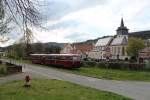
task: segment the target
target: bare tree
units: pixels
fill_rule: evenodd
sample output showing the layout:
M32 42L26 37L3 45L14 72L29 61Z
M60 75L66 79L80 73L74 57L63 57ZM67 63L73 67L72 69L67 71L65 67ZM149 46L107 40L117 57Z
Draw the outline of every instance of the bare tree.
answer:
M27 31L28 27L35 26L40 26L40 22L41 18L37 8L38 0L0 0L0 12L2 16L1 16L2 18L8 16L12 16L12 20L23 30L24 34L24 36L27 36Z
M24 29L26 29L28 25L32 25L37 26L39 25L40 16L38 15L40 15L37 9L36 8L35 2L39 2L35 0L3 0L3 4L5 8L5 13L12 15L13 19L16 23L20 25L21 23Z
M8 38L7 38L4 36L5 34L10 32L11 28L10 26L9 28L9 23L13 20L9 17L5 17L4 6L2 0L0 0L0 42L6 42L10 39Z
M24 40L26 44L26 49L29 50L31 41L33 38L33 33L29 27L35 26L37 26L35 27L40 26L41 17L39 11L38 13L38 9L37 9L39 5L38 6L39 2L38 0L0 0L1 5L0 8L0 12L2 16L1 15L0 18L2 17L2 18L6 16L12 16L12 20L23 30L24 34Z

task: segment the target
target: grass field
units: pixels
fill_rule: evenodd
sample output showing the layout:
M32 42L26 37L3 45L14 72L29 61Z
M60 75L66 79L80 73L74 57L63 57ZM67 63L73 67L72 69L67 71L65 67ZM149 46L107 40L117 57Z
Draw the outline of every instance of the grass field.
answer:
M88 76L89 76L97 78L107 79L116 80L127 80L142 81L150 81L150 72L131 71L123 70L125 71L121 70L105 69L103 69L95 67L91 68L93 67L81 67L81 68L73 70L69 70L69 72L71 72L77 74Z
M33 85L29 88L26 88L22 86L24 85L23 81L17 81L9 83L2 85L0 85L0 100L132 100L130 99L113 93L101 91L94 89L86 87L85 87L67 82L55 80L32 80L31 84Z
M104 69L96 67L83 67L75 69L68 69L70 70L66 69L58 68L49 66L49 68L51 68L61 71L63 71L76 74L87 76L98 78L102 79L117 80L123 80L138 81L150 81L150 72L142 71L134 71L122 70L108 69ZM45 66L41 65L39 66L43 67Z

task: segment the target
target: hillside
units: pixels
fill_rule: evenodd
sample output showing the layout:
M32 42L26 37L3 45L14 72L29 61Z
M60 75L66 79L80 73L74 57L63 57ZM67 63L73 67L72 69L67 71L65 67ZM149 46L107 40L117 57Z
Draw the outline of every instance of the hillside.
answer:
M150 39L150 30L146 30L148 31L142 31L134 32L130 32L129 35L131 37L136 37L144 39ZM99 37L95 39L87 40L88 41L73 43L76 44L94 44L100 39L105 38L110 36L102 36L104 37ZM63 48L65 43L50 42L49 42L47 43L42 43L40 44L45 45L49 47L53 47L51 46ZM10 47L10 46L6 47L2 47L1 46L0 51L4 51L6 49ZM34 44L36 44L35 42Z
M131 32L129 33L129 37L136 37L144 39L150 39L150 30L145 31ZM84 42L80 42L77 44L94 44L100 39L105 38L110 36L102 36L104 37L100 37L92 40L88 40Z
M150 30L145 31L133 32L130 33L129 36L134 37L142 38L143 39L150 39Z
M109 37L111 36L105 36L101 37L97 37L99 38L89 40L82 42L74 43L77 44L95 44L98 40L104 38Z

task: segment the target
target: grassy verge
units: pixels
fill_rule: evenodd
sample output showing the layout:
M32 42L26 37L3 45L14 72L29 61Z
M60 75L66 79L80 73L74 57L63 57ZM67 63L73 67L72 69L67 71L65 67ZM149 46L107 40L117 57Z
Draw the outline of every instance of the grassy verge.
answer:
M118 80L123 80L138 81L150 81L150 72L130 71L124 70L126 71L121 70L105 69L103 69L95 67L91 68L93 67L81 67L81 68L74 70L70 70L68 71L76 74L78 74L92 77L105 79Z
M130 99L125 97L109 92L101 91L94 89L86 87L85 87L67 82L55 80L32 80L31 84L33 85L29 88L24 88L23 85L24 84L23 81L19 81L8 83L4 85L0 85L0 100L132 100Z
M71 70L66 69L62 69L54 67L42 65L37 65L43 67L47 67L52 68L56 70L63 71L76 74L88 76L98 78L104 79L119 80L123 80L138 81L150 81L150 72L142 71L134 71L120 70L108 69L104 69L96 67L83 67L76 69L69 69ZM32 64L31 61L21 61L24 63ZM32 65L36 65L38 64L34 64Z

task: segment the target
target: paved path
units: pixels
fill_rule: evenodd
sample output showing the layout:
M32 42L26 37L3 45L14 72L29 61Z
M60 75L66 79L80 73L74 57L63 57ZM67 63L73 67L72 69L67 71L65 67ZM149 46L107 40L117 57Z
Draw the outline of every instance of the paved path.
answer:
M45 78L56 79L68 81L74 83L76 83L82 85L87 86L98 89L113 92L122 95L138 100L150 100L150 82L142 82L124 81L106 80L94 78L83 76L67 73L44 67L44 68L33 65L26 64L26 67L22 70L26 73L23 74L31 74L34 76L32 77L40 78L38 77Z

